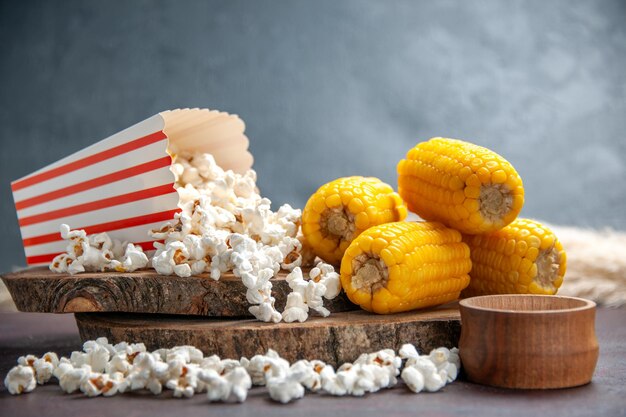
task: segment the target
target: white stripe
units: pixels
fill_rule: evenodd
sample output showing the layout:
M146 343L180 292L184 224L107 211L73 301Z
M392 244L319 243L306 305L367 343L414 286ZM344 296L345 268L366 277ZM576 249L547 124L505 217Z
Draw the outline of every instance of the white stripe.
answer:
M49 263L47 262L41 262L39 263L32 263L28 265L29 269L30 267L43 266L49 266ZM155 250L151 250L147 251L144 251L144 252L150 261L151 260L155 252Z
M61 253L66 251L66 248L69 242L64 240L33 246L24 248L26 257L41 255L45 255L53 253Z
M30 216L49 212L51 211L104 199L147 189L174 182L174 177L168 166L143 174L74 194L50 201L46 203L25 208L18 211L18 218L24 218Z
M163 130L164 126L163 118L157 114L124 130L106 138L94 144L72 154L62 159L17 180L18 181L66 164L82 159L90 155L95 154L145 136Z
M173 193L125 204L61 218L22 227L21 231L23 239L57 232L60 224L65 223L71 227L80 229L98 224L112 222L134 217L175 209L178 202L178 194L174 191Z
M167 146L167 138L147 146L83 168L51 179L14 192L14 201L17 202L34 197L86 181L129 168L167 156L166 150Z
M124 229L108 232L107 233L111 238L129 242L143 242L153 240L149 235L148 232L153 229L158 229L166 222L157 222L144 225L136 226ZM38 245L25 247L25 253L27 257L55 253L65 252L69 241L61 240Z

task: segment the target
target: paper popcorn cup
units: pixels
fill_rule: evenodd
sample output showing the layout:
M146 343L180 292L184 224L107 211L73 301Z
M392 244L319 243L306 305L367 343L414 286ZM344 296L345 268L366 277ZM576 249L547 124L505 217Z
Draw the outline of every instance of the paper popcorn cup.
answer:
M60 236L59 225L66 222L73 229L84 229L88 234L106 232L113 238L139 245L146 251L153 250L153 242L147 232L172 219L177 210L178 195L174 189L174 176L170 169L173 154L185 151L210 152L222 168L241 173L252 167L253 157L248 151L248 140L244 133L245 124L238 116L207 109L177 109L160 113L22 178L11 183L27 264L32 265L48 264L58 254L64 252L67 244Z

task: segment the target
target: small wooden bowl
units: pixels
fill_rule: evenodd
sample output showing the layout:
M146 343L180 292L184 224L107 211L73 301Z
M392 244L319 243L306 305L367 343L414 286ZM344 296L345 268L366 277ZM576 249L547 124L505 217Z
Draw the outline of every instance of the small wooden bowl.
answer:
M460 308L462 328L459 346L462 365L469 379L480 384L510 388L539 389L572 387L589 383L593 375L599 352L595 331L595 303L584 299L560 296L522 295L492 295L469 298L460 301Z

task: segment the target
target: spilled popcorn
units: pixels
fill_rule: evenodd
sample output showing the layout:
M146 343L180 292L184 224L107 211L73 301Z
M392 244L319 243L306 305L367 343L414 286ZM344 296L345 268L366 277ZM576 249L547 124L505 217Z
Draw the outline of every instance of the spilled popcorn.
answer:
M175 177L175 188L178 192L180 213L175 214L174 219L158 229L148 232L151 237L162 241L153 243L156 251L150 260L139 246L114 240L104 233L89 236L82 230L71 230L68 225L61 225L61 236L68 241L66 252L55 257L49 268L54 272L75 274L86 271L100 272L105 271L129 272L148 267L154 268L159 274L185 277L206 273L214 280L219 280L222 274L230 271L242 280L247 289L246 297L250 305L249 312L263 322L304 322L311 310L325 317L331 313L323 306L323 299L332 299L342 291L339 276L331 265L319 261L311 270L308 277L304 277L300 267L314 265L315 257L303 242L300 232L301 211L286 204L273 213L270 200L261 196L256 186L256 173L250 169L243 175L221 169L210 154L197 153L192 155L175 155L171 169ZM277 311L270 281L281 269L291 271L287 279L292 292L288 297L284 313Z
M66 272L73 274L88 271L109 271L130 272L146 267L150 262L141 247L128 243L124 246L121 242L111 239L105 232L88 236L84 230L70 230L69 225L63 224L60 227L60 233L62 238L69 241L65 252L55 257L49 267L52 272Z
M420 355L412 344L404 344L397 354L391 349L362 354L352 363L344 363L336 369L320 360L300 360L291 364L270 348L265 355L256 355L249 359L244 357L239 360L222 359L215 355L205 357L202 351L192 346L181 346L149 352L142 343L130 344L123 342L112 346L105 337L83 343L83 351L73 351L69 358L59 358L54 352L48 352L40 358L30 355L20 357L17 365L7 373L4 383L10 393L15 395L33 391L37 385L45 384L54 376L63 391L70 394L79 391L88 397L112 395L145 389L158 396L164 388L172 391L175 398L191 397L199 393L205 393L209 401L244 402L252 386L265 386L271 399L281 403L287 403L303 397L306 392L321 392L336 396L360 396L396 386L400 377L412 392L435 392L455 380L461 365L457 349L438 348L426 355Z

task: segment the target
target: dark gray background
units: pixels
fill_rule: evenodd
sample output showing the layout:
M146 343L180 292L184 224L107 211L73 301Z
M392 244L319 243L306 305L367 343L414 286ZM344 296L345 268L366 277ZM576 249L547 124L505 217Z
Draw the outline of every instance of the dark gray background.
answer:
M626 229L626 2L622 1L271 1L1 1L0 6L0 60L1 216L0 271L24 262L9 182L160 111L180 107L210 107L238 114L245 120L262 192L277 204L288 202L301 208L317 186L336 177L357 174L377 176L396 186L395 164L415 142L437 135L462 138L494 149L514 164L525 182L527 201L522 214L562 224Z

